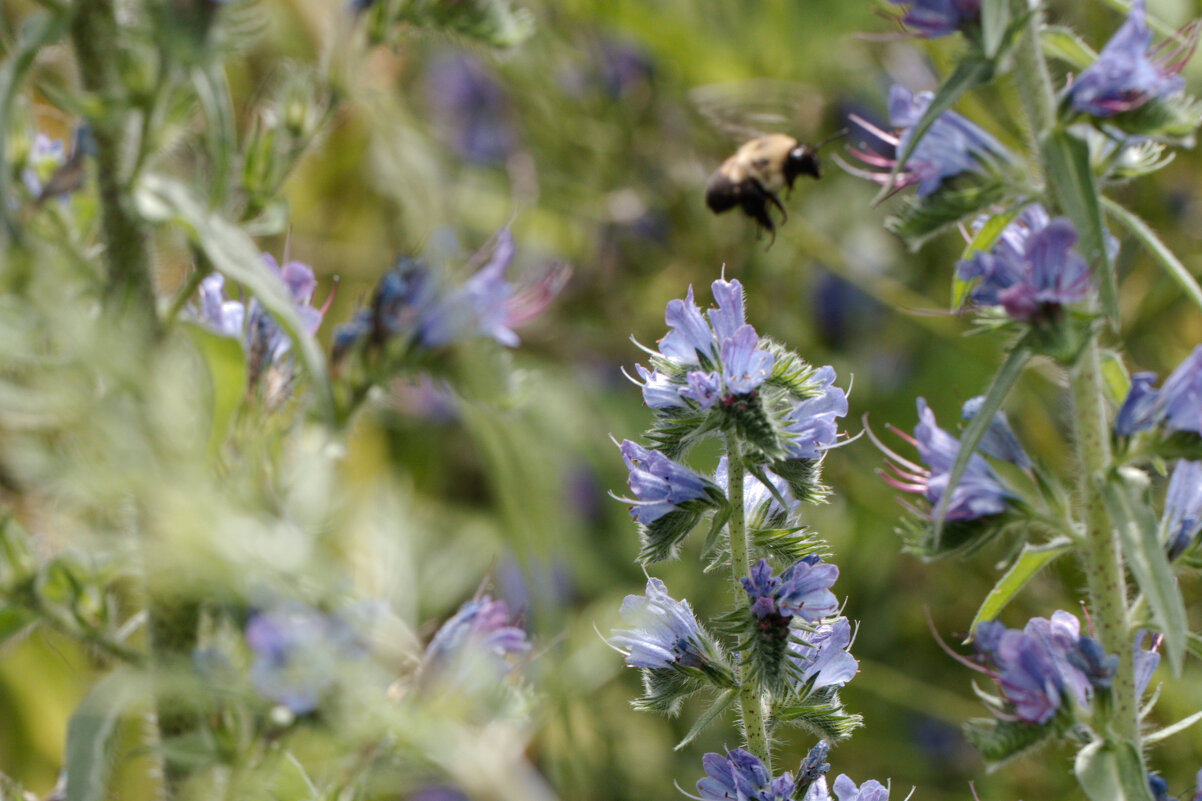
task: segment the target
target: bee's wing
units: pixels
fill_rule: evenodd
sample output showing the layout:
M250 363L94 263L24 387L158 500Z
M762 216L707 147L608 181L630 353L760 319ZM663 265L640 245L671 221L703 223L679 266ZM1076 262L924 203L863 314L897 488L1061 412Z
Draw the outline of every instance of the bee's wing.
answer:
M690 99L703 117L718 130L740 142L771 132L782 132L804 137L819 129L823 110L823 98L817 90L800 83L768 79L751 79L696 87L690 91Z

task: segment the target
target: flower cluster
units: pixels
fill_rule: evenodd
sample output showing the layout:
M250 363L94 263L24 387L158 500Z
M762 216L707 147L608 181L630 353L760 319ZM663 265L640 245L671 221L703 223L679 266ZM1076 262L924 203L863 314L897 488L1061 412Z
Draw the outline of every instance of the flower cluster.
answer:
M270 367L282 368L291 347L291 340L276 320L253 298L248 302L230 299L224 291L224 275L213 273L202 279L199 287L196 314L202 323L218 333L240 340L247 355L251 384ZM332 294L321 308L310 306L316 287L316 279L312 268L298 261L286 261L281 267L271 254L263 253L262 258L264 264L285 286L301 321L309 333L315 333L332 298Z
M788 619L796 616L808 622L814 622L837 611L838 603L830 588L838 577L838 568L812 555L794 563L778 577L772 575L771 567L766 560L761 559L751 569L750 576L740 580L749 598L751 614L761 620L783 618L787 626Z
M956 112L946 111L937 117L914 147L900 172L895 177L896 159L877 150L901 152L907 147L917 124L934 98L931 92L911 93L908 89L896 85L891 88L888 100L890 123L896 132L888 133L858 117L852 119L865 133L877 140L870 145L848 149L848 153L870 169L841 164L846 171L896 191L915 184L919 198L934 194L949 179L968 173L985 176L994 175L1002 164L1014 162L1014 158L995 138Z
M1089 702L1095 688L1108 688L1118 662L1117 656L1104 654L1096 641L1080 634L1080 624L1076 617L1064 611L1056 611L1050 619L1032 618L1022 630L1008 629L996 621L984 621L974 630L973 641L978 654L991 668L991 672L1016 718L1027 723L1047 723L1067 699L1083 706Z
M672 300L666 305L665 320L670 330L659 342L657 351L648 350L652 368L635 365L645 405L656 411L664 431L686 428L699 432L736 429L769 459L817 459L837 441L836 418L847 415L847 400L844 391L834 385L835 373L829 366L815 370L804 364L793 354L760 337L745 320L742 284L737 280L717 280L711 286L717 307L701 313L690 286L685 298ZM686 445L688 436L670 443L673 449Z
M842 687L858 673L858 661L849 653L852 637L851 625L846 617L841 616L828 623L824 623L809 629L796 630L789 642L789 656L798 672L799 682L810 686L813 691L829 687Z
M939 509L948 484L950 472L960 448L960 441L937 426L934 415L922 397L917 402L919 421L910 437L894 429L896 434L915 447L924 466L905 459L876 441L879 448L890 458L889 467L893 474L884 474L885 481L891 486L902 491L921 494L933 509ZM974 452L944 507L943 519L950 521L967 521L999 514L1005 511L1012 494L1001 482L983 457Z
M1078 237L1071 223L1064 217L1051 218L1041 204L1035 203L1026 207L1020 215L1005 228L991 249L975 252L967 259L957 263L957 276L960 280L976 282L969 296L974 304L980 306L1001 306L1011 318L1031 323L1057 319L1061 307L1084 300L1091 286L1088 267L1082 257L1073 249Z
M1144 0L1133 0L1126 21L1103 48L1094 62L1077 76L1064 91L1063 100L1075 110L1099 118L1107 118L1138 108L1153 99L1166 97L1181 92L1185 81L1179 74L1193 52L1197 34L1196 27L1178 38L1177 47L1170 49L1158 48L1150 49L1151 32L1145 20L1146 13Z
M412 348L435 349L476 335L490 338L507 347L515 347L520 342L513 329L538 316L562 288L568 276L567 268L558 265L546 271L535 283L519 288L504 278L516 250L508 229L502 229L485 264L461 285L452 289L445 288L431 269L421 260L404 257L378 282L369 307L359 309L350 322L339 326L333 337L332 358L335 365L342 364L352 353L363 352L369 359L380 347L394 348L403 355Z
M493 679L506 675L511 669L511 659L528 653L531 647L524 630L514 622L505 602L486 596L465 602L453 616L441 626L427 647L423 660L423 670L429 675L445 676L448 671L480 670Z
M1132 375L1130 391L1117 413L1114 426L1117 434L1126 437L1138 432L1160 427L1168 432L1181 431L1202 435L1202 345L1200 345L1172 372L1159 390L1154 387L1156 376L1150 372L1142 372Z

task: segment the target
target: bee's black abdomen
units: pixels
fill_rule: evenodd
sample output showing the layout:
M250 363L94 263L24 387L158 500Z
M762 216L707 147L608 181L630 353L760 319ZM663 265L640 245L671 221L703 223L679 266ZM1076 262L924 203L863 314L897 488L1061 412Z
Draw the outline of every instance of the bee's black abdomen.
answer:
M740 201L740 195L739 186L720 172L715 172L709 180L706 187L705 198L708 208L715 213L722 213L736 206Z

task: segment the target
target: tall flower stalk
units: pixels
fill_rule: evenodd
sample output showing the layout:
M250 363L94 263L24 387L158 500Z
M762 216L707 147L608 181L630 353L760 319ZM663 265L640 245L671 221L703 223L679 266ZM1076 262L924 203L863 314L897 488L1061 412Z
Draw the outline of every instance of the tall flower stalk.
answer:
M648 353L650 366L636 366L637 383L655 419L645 435L651 448L626 440L619 447L629 470L630 511L642 537L641 560L647 566L684 553L693 530L709 531L698 553L713 568L728 568L733 605L710 625L720 638L712 639L686 602L671 599L659 579L649 579L646 597L628 596L622 614L640 627L615 631L610 641L642 675L645 694L634 702L637 708L677 715L683 698L698 694L711 697L709 708L681 745L691 741L705 725L733 706L743 747L703 757L706 776L697 785L701 799L746 798L826 798L823 760L830 746L848 737L861 720L843 708L837 692L858 670L849 652L852 624L837 613L840 605L832 589L839 570L822 559L826 545L800 523L803 504L823 501L828 491L819 478L825 451L837 444L837 419L847 414L847 399L830 367L815 369L786 348L758 334L746 321L741 282L720 280L711 285L716 307L701 311L690 288L684 299L669 301L664 315L670 331ZM777 728L798 725L822 737L796 771L775 774L774 766L784 761L771 751ZM713 471L700 472L684 463L695 443L716 438L723 453Z

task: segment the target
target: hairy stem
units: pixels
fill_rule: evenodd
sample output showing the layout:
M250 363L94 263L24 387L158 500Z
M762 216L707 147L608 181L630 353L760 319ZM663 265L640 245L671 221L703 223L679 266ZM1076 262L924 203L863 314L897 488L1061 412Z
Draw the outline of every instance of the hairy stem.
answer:
M731 558L732 586L736 599L747 599L740 580L750 573L750 550L746 527L743 495L745 470L737 437L731 433L726 436L728 471L727 495L731 508L728 530ZM742 670L739 677L740 689L738 698L745 748L760 759L771 773L771 751L761 694L753 682L747 682Z
M1095 629L1104 650L1119 655L1119 668L1112 685L1114 701L1109 722L1117 735L1138 745L1139 731L1137 710L1134 696L1132 639L1127 626L1127 592L1120 543L1108 516L1100 489L1102 476L1110 461L1110 447L1099 355L1096 342L1092 340L1071 373L1071 395L1074 431L1085 536L1082 551Z
M114 55L119 49L121 34L115 17L113 0L89 0L78 3L71 27L71 37L83 89L100 100L103 111L89 119L95 149L104 258L108 281L108 310L127 318L132 315L142 318L152 330L157 324L151 260L148 232L133 208L131 194L123 176L122 145L132 112L122 104L123 92Z

